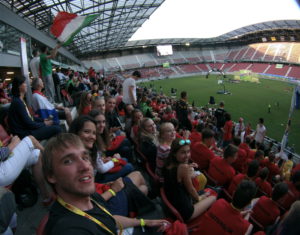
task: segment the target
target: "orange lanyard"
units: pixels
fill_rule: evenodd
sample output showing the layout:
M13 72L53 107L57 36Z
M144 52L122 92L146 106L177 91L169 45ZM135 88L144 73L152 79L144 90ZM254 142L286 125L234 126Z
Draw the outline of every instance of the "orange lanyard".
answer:
M113 235L115 235L107 226L97 219L92 216L91 216L78 208L72 205L65 202L61 197L57 197L57 201L64 207L70 211L76 214L87 218L94 222L100 226L108 232ZM108 211L102 206L95 201L96 200L91 199L95 204L107 214L112 217L111 213ZM120 227L120 231L119 235L123 234L122 233L122 225L117 222L117 223Z

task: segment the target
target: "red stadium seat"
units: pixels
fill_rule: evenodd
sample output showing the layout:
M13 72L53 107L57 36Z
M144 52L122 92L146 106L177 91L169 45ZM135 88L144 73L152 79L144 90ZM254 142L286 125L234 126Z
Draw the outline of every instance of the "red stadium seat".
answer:
M42 219L39 224L36 230L36 235L46 235L45 228L45 227L47 223L49 218L49 214L47 213Z

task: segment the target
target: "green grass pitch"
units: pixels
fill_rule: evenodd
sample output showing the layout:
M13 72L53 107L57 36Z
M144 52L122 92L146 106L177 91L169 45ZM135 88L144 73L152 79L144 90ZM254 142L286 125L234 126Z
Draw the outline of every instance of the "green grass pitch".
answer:
M217 91L223 89L223 85L218 85L217 80L218 78L214 75L210 75L208 79L204 76L196 76L174 79L168 79L141 83L140 85L149 87L152 83L157 91L160 91L160 86L161 86L165 94L170 95L170 90L172 87L177 89L177 97L183 89L188 92L188 98L190 105L194 100L195 106L203 106L209 103L209 96L214 96L217 105L220 101L225 101L225 108L232 116L232 120L236 122L239 117L243 117L245 123L251 123L252 129L255 129L259 117L263 117L265 120L265 125L267 129L267 136L268 136L278 141L281 141L286 125L288 117L293 89L292 85L284 82L273 80L261 79L259 84L255 83L245 82L235 83L225 82L225 88L232 94L228 95L217 94ZM300 110L295 110L292 119L292 124L289 136L289 146L294 147L297 153L300 153ZM268 105L271 104L271 113L268 113ZM279 106L275 105L278 101Z

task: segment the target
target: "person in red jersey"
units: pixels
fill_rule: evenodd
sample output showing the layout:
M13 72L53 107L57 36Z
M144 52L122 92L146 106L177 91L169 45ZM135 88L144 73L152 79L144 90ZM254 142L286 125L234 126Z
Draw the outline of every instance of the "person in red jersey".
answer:
M202 140L201 142L197 142L191 146L191 159L196 163L197 163L199 168L202 169L208 169L211 160L215 158L216 157L214 153L210 148L213 144L214 140L214 133L211 129L205 128L202 132Z
M228 188L228 193L231 195L233 195L236 190L236 189L242 180L249 180L254 181L255 178L259 169L259 164L257 160L253 160L249 165L246 175L241 173L238 174L234 176Z
M250 234L252 230L253 225L248 222L249 215L249 210L243 211L245 207L249 204L256 193L256 187L254 182L244 180L238 187L233 197L232 203L227 202L226 200L222 199L217 200L211 207L203 216L200 221L199 224L200 229L199 234L204 235L212 235L216 234L225 235L239 235Z
M232 165L235 170L239 172L244 173L247 171L247 154L246 150L240 147L239 148L241 141L240 137L234 137L233 140L233 144L238 147L238 154L237 158L233 164Z
M237 156L238 149L236 146L229 144L224 151L224 153L223 158L219 157L215 157L215 158L211 160L210 165L208 170L208 174L216 181L218 185L222 186L230 183L235 174L234 168L230 165L236 160Z
M268 196L270 197L272 192L272 188L271 184L267 181L267 178L269 174L269 172L268 168L264 167L265 168L261 169L258 176L255 180L255 182L260 191L264 193Z
M232 141L232 137L233 123L231 119L231 115L229 113L225 113L225 121L226 121L224 126L223 129L223 148L227 147L231 142Z
M298 171L291 177L291 181L289 182L287 182L289 188L289 192L283 197L278 201L281 206L288 210L290 207L295 201L300 199L300 171Z
M252 217L265 227L273 224L280 219L280 211L276 203L279 199L283 197L288 191L288 186L286 183L282 182L275 185L272 193L272 197L270 198L266 196L262 196L258 199L254 206L252 210L253 211L252 216Z

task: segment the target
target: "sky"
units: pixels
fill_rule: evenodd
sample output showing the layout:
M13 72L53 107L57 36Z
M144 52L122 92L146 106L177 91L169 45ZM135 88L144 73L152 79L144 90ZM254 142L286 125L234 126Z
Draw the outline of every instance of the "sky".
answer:
M166 0L137 31L130 40L156 39L167 38L205 38L216 37L242 27L257 23L276 20L300 20L300 9L295 0Z

